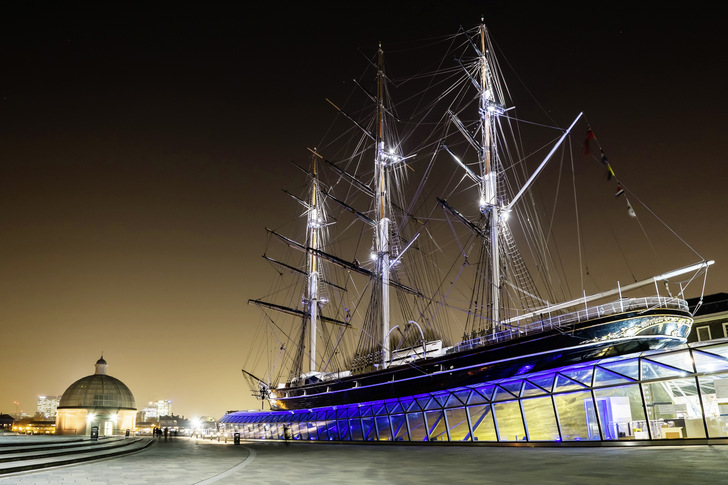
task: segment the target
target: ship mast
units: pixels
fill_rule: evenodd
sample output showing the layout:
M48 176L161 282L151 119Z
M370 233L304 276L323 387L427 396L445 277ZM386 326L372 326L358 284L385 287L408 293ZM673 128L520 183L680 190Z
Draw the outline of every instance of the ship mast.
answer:
M316 340L318 316L319 304L319 284L318 257L316 253L318 249L319 239L319 234L321 227L321 216L318 204L318 190L317 161L314 155L313 160L312 174L313 178L312 182L308 214L308 247L312 249L308 254L307 270L308 278L308 298L307 298L310 321L310 359L309 370L312 372L316 370Z
M500 278L499 219L499 213L497 187L497 151L495 131L495 119L501 107L496 104L495 95L495 87L492 82L488 62L486 56L486 35L485 24L480 25L480 104L479 109L481 125L481 149L479 155L479 161L482 175L480 187L480 211L485 215L489 231L490 249L490 263L491 307L490 316L492 333L495 333L500 323Z

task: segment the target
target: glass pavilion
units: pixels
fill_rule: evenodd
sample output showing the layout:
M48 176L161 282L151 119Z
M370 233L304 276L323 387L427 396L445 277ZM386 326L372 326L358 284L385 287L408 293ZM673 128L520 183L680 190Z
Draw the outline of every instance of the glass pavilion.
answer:
M226 415L218 422L225 434L239 433L242 439L285 439L323 441L506 442L576 442L724 438L728 437L728 339L686 344L675 348L620 356L433 393L420 394L390 400L358 403L340 406L289 411L234 412Z

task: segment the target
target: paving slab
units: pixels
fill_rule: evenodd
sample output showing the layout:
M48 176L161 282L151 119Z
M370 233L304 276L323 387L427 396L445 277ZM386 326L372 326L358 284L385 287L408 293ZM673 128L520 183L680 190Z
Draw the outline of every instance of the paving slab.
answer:
M176 437L167 441L159 440L142 452L106 460L0 478L0 484L97 484L140 485L173 483L205 485L225 483L291 485L332 483L365 485L408 484L589 484L650 485L680 483L728 483L728 445L714 445L573 448L543 447L405 446L400 445L384 446L358 444L290 443L244 443L237 445Z

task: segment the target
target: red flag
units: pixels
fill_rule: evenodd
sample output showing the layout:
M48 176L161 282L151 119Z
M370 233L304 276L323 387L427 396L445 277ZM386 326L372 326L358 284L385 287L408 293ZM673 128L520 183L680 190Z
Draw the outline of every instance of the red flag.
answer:
M615 193L615 197L619 197L620 195L624 194L624 189L620 186L622 185L618 185L617 188L617 192Z
M590 151L589 143L591 139L595 139L595 136L591 129L588 129L586 135L586 139L584 145L584 155L589 155Z

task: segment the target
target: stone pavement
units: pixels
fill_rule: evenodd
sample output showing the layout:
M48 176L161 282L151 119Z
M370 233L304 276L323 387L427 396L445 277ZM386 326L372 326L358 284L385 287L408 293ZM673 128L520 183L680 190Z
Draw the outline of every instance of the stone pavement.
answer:
M728 483L728 445L569 448L535 447L412 446L344 445L300 443L243 443L238 445L182 438L160 439L144 451L116 458L47 470L0 477L0 484L167 484L317 484L476 484L625 484Z

